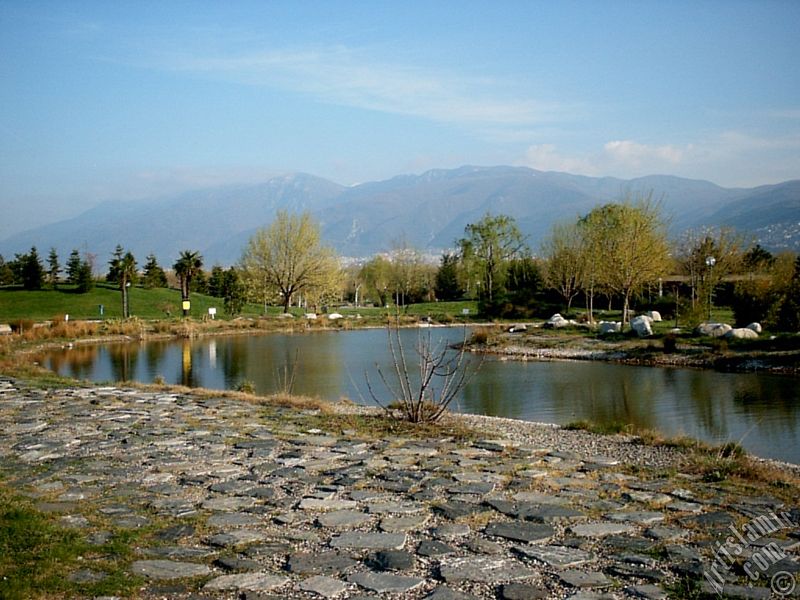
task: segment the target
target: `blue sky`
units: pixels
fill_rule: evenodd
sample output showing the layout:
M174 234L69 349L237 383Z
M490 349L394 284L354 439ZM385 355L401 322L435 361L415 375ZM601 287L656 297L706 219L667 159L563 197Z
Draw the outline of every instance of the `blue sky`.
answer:
M304 171L346 184L463 165L518 165L597 176L632 177L655 173L707 179L724 186L754 186L800 177L800 41L800 2L741 1L697 2L541 2L397 1L121 2L0 0L0 206L4 214L0 237L40 222L62 218L104 200L138 198L214 184L257 181L279 172Z

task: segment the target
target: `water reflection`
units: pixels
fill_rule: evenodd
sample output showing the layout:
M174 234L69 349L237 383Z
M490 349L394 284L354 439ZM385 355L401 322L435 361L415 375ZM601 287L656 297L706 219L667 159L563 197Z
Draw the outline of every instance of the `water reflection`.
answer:
M685 434L716 443L738 441L755 454L800 462L800 401L796 379L756 374L732 374L680 369L659 369L584 362L506 362L489 358L452 407L459 411L563 424L582 419L603 423L619 422L657 429L669 435ZM167 382L229 390L245 380L252 381L260 394L282 391L294 371L295 393L335 400L345 397L364 404L373 403L366 387L365 372L376 382L376 363L387 373L392 365L383 329L289 335L242 336L208 339L77 347L50 355L47 365L62 374L99 381L130 380L149 382L162 375ZM418 331L403 331L403 342L409 362L413 363ZM460 341L463 333L460 329L434 331L445 340ZM384 403L392 399L380 383L374 387Z

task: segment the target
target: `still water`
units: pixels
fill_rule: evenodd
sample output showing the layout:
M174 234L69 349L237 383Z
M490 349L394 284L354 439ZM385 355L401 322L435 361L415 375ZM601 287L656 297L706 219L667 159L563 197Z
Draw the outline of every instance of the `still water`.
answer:
M600 423L623 422L658 430L669 435L684 434L713 443L738 442L754 454L800 464L800 386L795 378L756 374L731 374L697 370L637 367L591 362L515 362L488 358L451 407L457 411L560 424L582 419ZM46 364L58 373L92 381L131 381L150 382L159 377L168 383L217 389L234 389L241 381L252 381L260 394L283 390L287 375L294 371L294 393L334 400L345 398L364 404L375 404L365 384L368 375L381 402L391 399L377 377L376 363L388 373L392 364L385 330L372 330L224 337L76 347L50 354ZM432 335L434 341L461 341L462 329L402 330L402 341L411 365L420 335Z

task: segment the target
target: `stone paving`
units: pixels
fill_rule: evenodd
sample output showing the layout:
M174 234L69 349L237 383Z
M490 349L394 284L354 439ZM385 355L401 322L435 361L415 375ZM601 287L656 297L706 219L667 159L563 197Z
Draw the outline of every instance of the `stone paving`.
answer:
M631 444L597 442L598 436L530 425L528 437L495 436L462 443L449 439L369 439L354 432L304 428L295 409L264 409L234 398L149 392L115 387L40 390L0 377L0 465L6 485L34 498L40 510L58 514L63 525L81 530L92 543L103 544L121 531L150 527L155 531L137 550L129 572L143 577L142 598L425 598L433 600L569 598L580 599L685 597L678 582L713 593L724 582L726 593L735 598L769 598L774 576L800 581L800 505L784 503L764 493L740 494L677 472L659 479L664 468L648 469L646 463L671 460ZM737 547L729 545L758 521L775 524ZM73 575L75 581L94 581L105 576L89 562ZM726 539L733 561L713 560ZM766 566L749 579L747 563ZM113 524L104 530L95 527L98 515Z

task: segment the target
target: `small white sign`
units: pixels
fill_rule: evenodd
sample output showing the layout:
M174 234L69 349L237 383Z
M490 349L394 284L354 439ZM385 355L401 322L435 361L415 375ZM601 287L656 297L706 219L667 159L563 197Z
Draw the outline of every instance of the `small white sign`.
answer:
M466 308L462 309L462 314L465 315L465 316L470 314L470 309Z
M208 309L208 313L211 318L214 319L217 312L217 309L214 307L209 307Z

